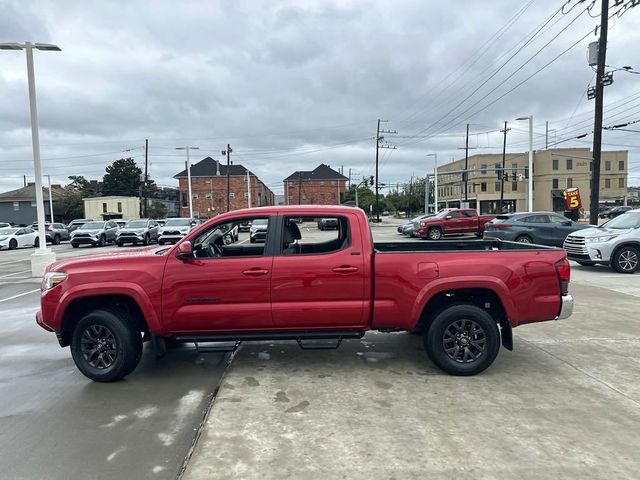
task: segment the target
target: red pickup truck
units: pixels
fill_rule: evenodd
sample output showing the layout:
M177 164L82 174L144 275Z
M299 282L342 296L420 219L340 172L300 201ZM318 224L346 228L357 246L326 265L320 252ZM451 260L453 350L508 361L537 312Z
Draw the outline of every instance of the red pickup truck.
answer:
M195 228L176 244L63 260L49 266L42 283L41 306L36 323L57 335L60 346L70 345L73 359L83 374L96 381L115 381L134 371L141 357L143 342L149 339L159 355L164 354L167 342L195 342L197 347L253 340L296 340L304 347L337 346L342 339L361 338L367 330L423 332L425 350L434 363L448 373L468 376L485 370L495 359L501 344L512 350L512 328L521 324L569 317L574 303L567 291L571 271L564 250L496 240L466 241L374 243L364 211L349 207L291 206L255 208L224 213ZM238 225L263 219L267 225L264 241L250 243L248 234L240 232L231 244L224 237ZM316 230L317 218L335 218L339 227L329 231Z
M483 234L485 224L496 217L492 215L479 215L475 209L444 209L434 216L422 219L414 228L414 235L432 240L440 240L445 235L473 233L480 238Z

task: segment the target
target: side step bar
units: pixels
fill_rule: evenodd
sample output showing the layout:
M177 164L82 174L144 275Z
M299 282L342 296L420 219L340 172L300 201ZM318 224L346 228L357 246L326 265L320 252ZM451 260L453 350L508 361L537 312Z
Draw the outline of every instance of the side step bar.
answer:
M199 352L235 352L243 341L264 341L287 340L295 340L302 350L315 350L336 349L340 346L342 339L358 339L363 337L364 332L345 331L347 332L313 332L303 333L289 332L226 334L179 335L174 337L176 341L183 342L193 342ZM201 343L212 343L220 345L202 346Z

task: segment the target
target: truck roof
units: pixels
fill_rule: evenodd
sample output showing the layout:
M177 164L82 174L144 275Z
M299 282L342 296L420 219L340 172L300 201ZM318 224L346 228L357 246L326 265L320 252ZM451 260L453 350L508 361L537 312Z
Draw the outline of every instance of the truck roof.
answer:
M319 211L321 211L323 215L327 213L347 213L360 212L364 213L362 209L355 207L336 205L281 205L279 206L269 206L248 208L230 211L220 215L238 214L247 215L255 214L256 215L274 215L279 213L305 215L314 214Z

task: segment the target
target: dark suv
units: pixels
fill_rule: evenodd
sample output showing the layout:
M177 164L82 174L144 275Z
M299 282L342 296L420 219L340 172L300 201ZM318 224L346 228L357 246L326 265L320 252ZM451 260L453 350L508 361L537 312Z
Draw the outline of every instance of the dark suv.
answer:
M46 241L50 243L57 245L62 241L70 239L70 235L69 231L65 225L61 223L53 223L45 222ZM32 229L38 231L38 223L34 222L31 226Z
M103 246L108 243L113 243L116 239L116 233L118 230L118 226L114 221L110 220L111 221L91 221L84 224L71 233L71 243L73 248L77 248L82 244L86 244L94 246Z

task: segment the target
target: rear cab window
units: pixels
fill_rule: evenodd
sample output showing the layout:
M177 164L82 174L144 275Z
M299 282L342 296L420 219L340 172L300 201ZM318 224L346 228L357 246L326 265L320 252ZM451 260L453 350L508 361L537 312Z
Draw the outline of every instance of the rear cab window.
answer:
M339 251L351 246L351 235L348 217L338 215L323 217L310 217L288 216L283 217L281 237L279 244L279 253L286 256L299 255L316 255L327 254Z

